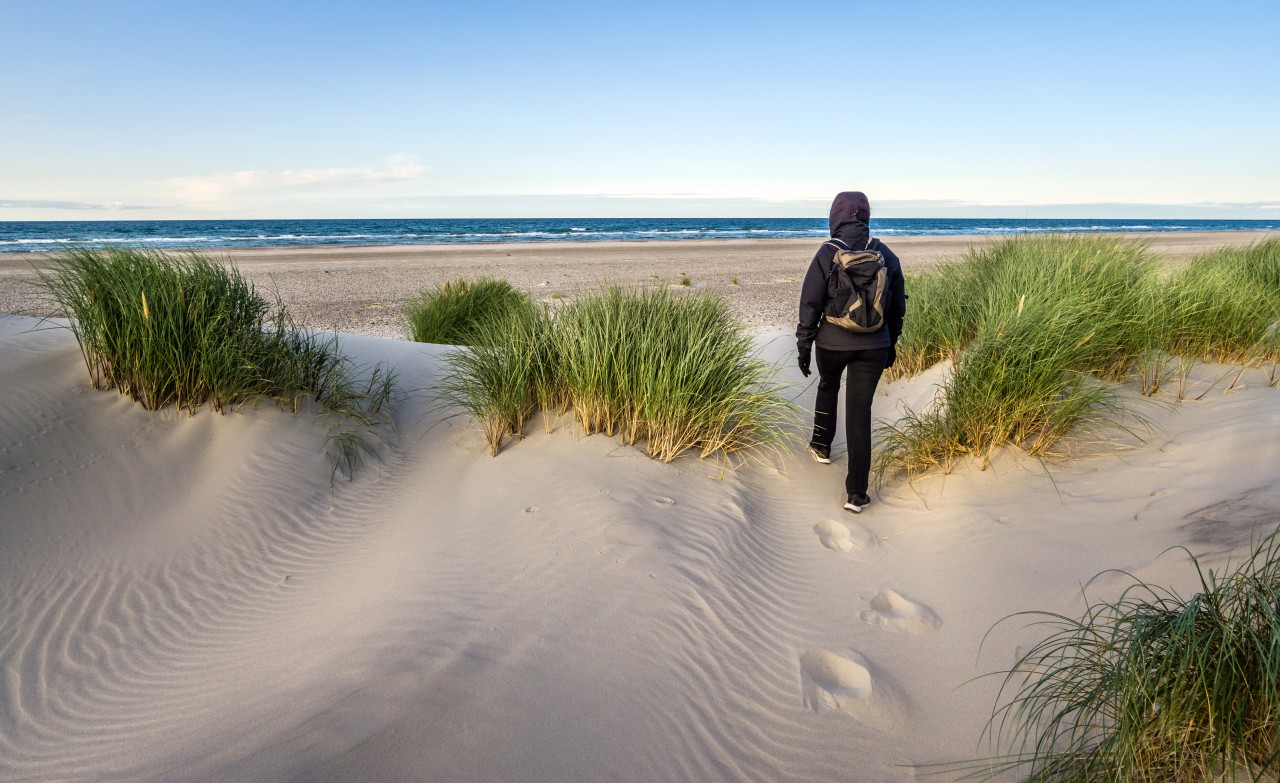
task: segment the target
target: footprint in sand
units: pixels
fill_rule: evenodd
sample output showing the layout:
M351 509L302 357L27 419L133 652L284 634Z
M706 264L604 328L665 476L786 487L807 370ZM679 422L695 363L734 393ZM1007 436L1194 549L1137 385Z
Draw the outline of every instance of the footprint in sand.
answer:
M866 623L902 633L915 634L924 634L934 632L941 627L942 621L931 608L903 596L891 588L884 588L869 601L869 608L860 614L860 619Z
M838 653L822 649L814 649L801 654L800 661L805 706L819 714L839 712L849 715L863 724L886 731L900 723L906 711L906 699L887 675L879 671L856 651L844 650Z
M855 523L851 525L835 520L827 519L816 524L813 528L823 546L831 550L844 553L865 552L875 547L878 541L874 534L863 526Z
M657 497L653 499L655 503L659 505L670 506L674 506L677 502L673 499L668 497Z

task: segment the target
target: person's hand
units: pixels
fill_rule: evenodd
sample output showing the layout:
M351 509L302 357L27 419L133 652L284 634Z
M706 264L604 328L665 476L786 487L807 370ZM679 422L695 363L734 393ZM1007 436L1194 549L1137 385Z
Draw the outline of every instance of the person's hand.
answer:
M887 369L892 367L896 363L897 357L896 344L891 344L888 349L888 351L885 368Z
M797 345L797 364L800 371L805 378L811 376L811 357L812 349L811 345Z

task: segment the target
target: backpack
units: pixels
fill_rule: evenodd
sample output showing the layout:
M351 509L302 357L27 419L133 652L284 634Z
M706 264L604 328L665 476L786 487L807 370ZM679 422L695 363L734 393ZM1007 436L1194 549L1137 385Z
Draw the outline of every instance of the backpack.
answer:
M823 244L833 246L835 252L832 262L832 272L828 279L828 303L824 311L825 320L839 327L854 333L874 333L884 327L888 282L887 268L881 253L870 248L873 240L869 239L865 250L855 251L837 239Z

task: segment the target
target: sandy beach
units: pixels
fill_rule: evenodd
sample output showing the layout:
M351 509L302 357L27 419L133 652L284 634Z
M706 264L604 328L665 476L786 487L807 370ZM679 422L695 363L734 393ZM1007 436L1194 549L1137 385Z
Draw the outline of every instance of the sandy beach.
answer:
M488 275L503 278L549 301L607 282L628 285L669 285L678 291L687 276L690 290L715 289L729 298L751 328L789 328L793 323L800 279L820 239L765 239L632 242L576 242L503 244L374 246L237 250L228 256L246 276L268 291L275 291L308 326L390 338L403 338L401 307L421 290L461 277ZM47 261L42 253L0 254L0 312L44 317L55 313L36 283L34 269ZM1149 243L1153 251L1174 264L1221 246L1249 244L1273 236L1274 232L1172 232L1125 235ZM921 269L964 253L968 248L999 240L999 236L912 236L887 240L908 270Z
M147 412L114 392L92 391L72 335L23 316L0 317L0 665L0 780L191 781L912 781L929 765L986 756L982 733L998 683L978 676L1006 668L1041 632L1015 620L982 638L1002 618L1020 611L1080 612L1082 584L1104 569L1118 568L1190 592L1195 579L1180 544L1218 567L1275 519L1280 442L1257 434L1280 426L1280 394L1252 370L1227 394L1234 370L1202 366L1192 380L1195 402L1150 405L1156 429L1118 454L1051 467L1007 452L984 472L972 467L882 488L861 516L841 512L842 442L830 467L795 457L733 471L689 457L665 466L605 436L579 437L565 419L490 458L478 427L418 392L397 405L398 436L378 464L331 488L320 421L262 406L227 415ZM442 376L441 347L352 335L342 343L359 361L390 361L407 389L428 390ZM880 418L929 400L945 368L883 386L873 411ZM814 388L785 362L783 379L807 407ZM1089 586L1089 595L1114 597L1125 581L1115 574ZM761 336L766 355L784 361L791 341Z
M1078 616L1088 601L1117 596L1128 583L1123 571L1188 595L1199 588L1184 547L1215 569L1234 562L1278 520L1280 395L1261 370L1202 364L1188 377L1183 403L1170 392L1147 402L1125 389L1152 424L1105 455L1050 465L1006 449L989 466L885 483L860 516L841 511L845 448L838 436L829 466L792 453L733 469L688 455L666 465L601 434L583 438L565 415L490 458L480 427L434 397L448 348L398 340L400 304L420 288L467 273L500 275L551 299L604 281L713 287L731 296L757 330L758 346L801 409L811 409L816 384L793 368L792 307L813 240L741 242L363 248L235 253L235 262L316 325L335 325L355 362L393 365L407 394L394 405L395 436L363 471L331 485L323 419L259 404L227 414L146 411L114 391L93 391L74 337L40 312L29 257L0 256L0 313L0 404L0 781L540 782L591 781L907 781L960 778L931 766L984 758L997 751L983 737L1003 672L1045 632L1009 615L1036 610ZM872 414L884 421L929 404L949 368L881 385ZM1174 263L1211 247L1257 241L1263 235L1154 235L1151 247ZM952 237L893 241L907 268L922 268L981 240Z

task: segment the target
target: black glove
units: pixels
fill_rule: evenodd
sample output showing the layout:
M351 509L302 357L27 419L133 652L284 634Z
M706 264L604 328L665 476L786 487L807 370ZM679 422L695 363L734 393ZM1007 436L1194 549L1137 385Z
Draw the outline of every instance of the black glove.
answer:
M896 343L889 345L886 362L885 369L891 368L895 363L897 359Z
M800 371L805 378L811 376L811 363L812 345L797 344L797 364Z

